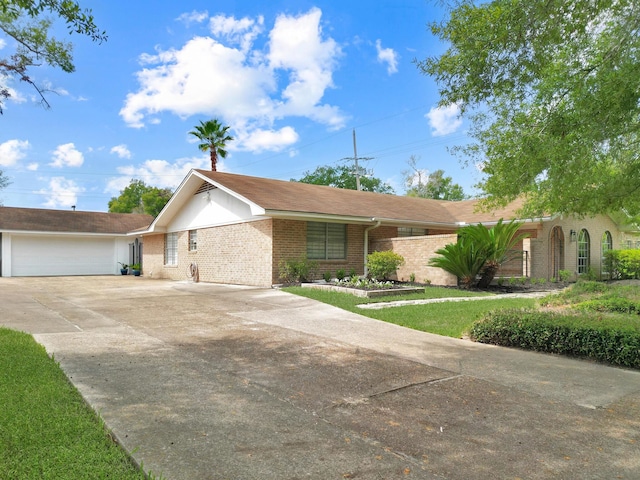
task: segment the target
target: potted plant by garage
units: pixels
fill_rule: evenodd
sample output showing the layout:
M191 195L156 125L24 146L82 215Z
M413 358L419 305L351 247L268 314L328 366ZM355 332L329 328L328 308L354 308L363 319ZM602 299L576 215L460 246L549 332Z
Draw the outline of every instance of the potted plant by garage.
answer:
M128 273L129 265L121 262L117 262L121 265L120 271L122 275L127 275Z
M136 264L131 265L131 268L134 276L140 276L141 271L141 267L139 263L134 263Z

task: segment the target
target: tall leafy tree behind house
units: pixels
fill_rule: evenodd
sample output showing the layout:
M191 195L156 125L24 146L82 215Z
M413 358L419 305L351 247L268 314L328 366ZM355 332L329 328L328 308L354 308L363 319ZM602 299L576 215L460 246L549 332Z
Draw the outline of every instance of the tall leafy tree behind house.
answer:
M304 172L302 178L298 179L290 179L293 181L310 184L330 186L338 188L356 190L357 188L356 179L354 174L350 167L345 165L338 166L322 166L318 167L312 172L308 171ZM360 186L362 191L390 194L395 193L392 187L388 184L377 178L369 176L360 176Z
M418 157L412 155L408 161L409 169L402 172L407 189L406 196L435 199L440 200L459 201L468 198L463 189L459 184L453 183L453 179L449 176L445 176L444 170L439 169L429 174L426 170L418 168Z
M106 34L95 25L91 10L81 8L79 4L71 0L0 0L0 30L5 36L3 40L0 61L0 114L3 110L3 102L12 95L5 81L9 77L31 85L36 91L45 107L49 106L42 89L30 77L30 70L44 63L67 72L75 71L72 53L72 44L55 38L51 33L55 26L51 17L56 17L65 24L69 33L80 33L99 43L107 39Z
M156 217L169 200L172 194L171 189L147 186L142 180L132 179L129 185L123 189L118 197L112 197L108 204L109 212L120 213L144 213Z
M198 144L198 147L201 151L210 153L211 167L211 171L217 171L217 165L218 157L222 158L226 158L227 154L226 148L226 144L234 139L232 136L228 135L229 126L223 126L216 118L205 122L201 121L200 125L196 126L194 130L188 133L197 138L201 143Z
M5 188L11 183L7 176L6 176L2 170L0 170L0 190L4 189ZM0 206L2 206L2 202L0 198Z
M637 147L640 136L640 3L636 0L599 1L587 0L492 0L484 2L461 0L452 3L444 22L430 24L431 32L448 46L444 53L418 62L418 67L438 82L442 106L455 104L471 122L472 143L457 149L466 162L481 167L485 176L479 186L487 195L485 206L502 205L522 195L526 201L526 215L540 212L593 214L624 210L636 216L640 213L640 151Z

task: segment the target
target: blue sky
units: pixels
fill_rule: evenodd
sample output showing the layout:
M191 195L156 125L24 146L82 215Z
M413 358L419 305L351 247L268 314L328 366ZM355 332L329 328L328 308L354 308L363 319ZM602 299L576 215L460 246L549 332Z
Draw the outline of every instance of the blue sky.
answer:
M297 178L319 166L343 164L342 158L353 157L353 128L357 136L357 156L373 158L363 165L404 195L403 173L412 154L419 158L418 167L427 172L442 169L470 194L479 179L477 169L464 166L446 148L466 141L465 124L457 118L455 107L437 109L438 91L432 79L420 73L413 60L440 53L445 49L428 31L427 22L443 19L444 12L435 0L391 0L380 2L317 0L254 2L83 0L82 7L92 8L96 23L108 32L109 40L101 45L72 34L76 72L68 74L44 66L33 70L30 77L48 90L49 111L41 107L28 85L9 82L14 97L6 102L0 121L0 167L13 183L0 192L0 201L7 206L107 211L108 201L135 178L154 186L175 188L191 168L209 168L208 154L201 153L188 133L200 121L218 117L236 140L228 145L229 155L217 166L220 171L286 180ZM10 40L0 36L0 57L10 50Z

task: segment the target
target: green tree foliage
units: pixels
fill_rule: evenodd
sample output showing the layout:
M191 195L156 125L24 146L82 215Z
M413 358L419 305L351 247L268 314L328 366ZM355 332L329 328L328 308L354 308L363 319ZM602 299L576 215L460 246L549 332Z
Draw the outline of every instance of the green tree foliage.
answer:
M418 158L412 155L408 161L409 169L403 172L404 179L407 190L406 192L407 196L435 199L440 200L459 201L467 198L461 186L454 183L451 177L445 175L444 170L439 169L429 174L424 170L418 168L417 164Z
M7 39L7 46L2 51L5 56L0 58L0 106L1 114L3 101L10 97L10 90L4 79L11 77L34 86L44 106L49 106L41 88L29 77L29 69L44 63L61 69L66 72L73 72L75 68L72 55L72 44L57 39L50 34L54 23L49 16L56 16L66 25L68 32L84 35L99 43L107 39L105 32L98 30L90 10L81 8L78 3L71 0L0 0L0 30Z
M217 162L218 156L222 158L226 158L227 152L225 149L226 143L233 141L233 137L227 134L230 126L223 126L216 118L205 122L201 121L199 126L193 127L196 129L188 133L194 136L201 142L198 147L201 151L205 152L209 151L211 162L211 171L217 171Z
M4 174L2 170L0 170L0 190L4 189L5 188L11 183L9 179ZM2 203L0 200L0 205L1 207Z
M132 179L130 183L121 193L118 197L112 197L108 204L109 212L122 213L144 213L156 217L169 200L172 194L171 190L166 188L161 189L156 187L147 186L144 182L140 180Z
M518 229L522 226L522 222L512 221L505 224L501 218L494 227L488 228L481 224L477 225L468 225L458 230L458 240L456 244L450 244L435 252L440 256L431 258L428 265L441 268L457 276L462 286L468 288L476 286L483 288L488 287L502 263L509 260L509 254L516 244L529 235L525 233L517 234Z
M299 180L291 179L293 181L310 184L330 186L338 188L357 190L356 179L350 167L345 165L335 166L324 166L318 167L312 172L306 171ZM394 190L390 185L375 177L366 177L362 176L360 180L361 191L365 191L389 194L395 194Z
M448 45L448 49L441 55L417 63L423 73L433 76L440 86L441 105L455 104L471 119L474 142L457 150L466 160L482 167L485 177L479 186L488 194L485 206L502 205L522 195L527 201L525 213L535 214L540 212L594 214L624 209L634 215L640 213L640 114L640 4L633 0L495 0L482 3L462 0L456 2L444 22L430 25L432 33Z

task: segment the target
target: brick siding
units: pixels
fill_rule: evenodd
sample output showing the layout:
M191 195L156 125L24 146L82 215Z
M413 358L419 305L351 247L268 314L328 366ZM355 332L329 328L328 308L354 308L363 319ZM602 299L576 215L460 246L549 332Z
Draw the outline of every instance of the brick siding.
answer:
M147 235L144 240L144 274L153 278L165 278L175 280L185 280L189 278L188 272L191 264L197 264L199 275L199 280L204 282L270 286L272 282L272 243L271 239L272 219L256 221L201 229L197 229L197 251L188 251L188 231L178 232L178 265L164 265L164 235Z
M372 251L383 251L392 250L402 256L406 263L397 270L397 279L407 281L413 273L417 282L429 282L434 285L453 286L457 285L457 277L439 268L431 267L427 265L430 258L436 256L435 251L457 241L457 234L448 234L444 235L434 235L407 237L383 238L371 242Z

